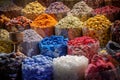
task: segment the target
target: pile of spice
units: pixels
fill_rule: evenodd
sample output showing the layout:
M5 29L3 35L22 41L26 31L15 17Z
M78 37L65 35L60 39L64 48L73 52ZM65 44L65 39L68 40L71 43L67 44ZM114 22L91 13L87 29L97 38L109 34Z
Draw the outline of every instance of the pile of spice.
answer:
M120 16L120 8L118 7L110 6L106 6L104 7L98 8L93 11L93 13L94 15L101 14L105 15L109 20L113 21L119 19L120 19L119 16L120 18L119 14Z
M0 16L0 28L5 28L5 24L11 20L3 14L1 15Z
M58 35L64 36L65 38L74 39L76 37L78 37L82 35L82 32L83 22L81 22L78 18L71 15L70 15L68 16L67 16L59 21L55 28L55 34Z
M30 23L31 27L32 27L41 35L44 37L46 36L50 36L54 34L54 27L57 23L57 22L53 17L49 15L44 13L44 14L39 15L31 24ZM39 31L40 30L42 31Z
M21 69L22 65L21 67L22 64L22 59L23 61L24 57L19 56L13 53L5 54L7 53L1 53L0 56L0 79L3 80L22 80Z
M52 75L53 77L53 69L52 64L53 66L52 62L52 59L50 57L46 57L41 55L36 55L38 56L34 56L31 58L26 58L23 62L22 66L22 70L23 80L53 80Z
M22 51L20 51L26 55L32 57L30 56L36 55L40 53L38 45L39 41L43 40L42 39L42 37L33 30L31 29L29 29L22 32L24 33L23 42L21 43Z
M64 56L53 59L53 64L54 76L54 80L85 80L83 79L84 77L85 71L88 65L88 61L89 62L87 58L84 56L76 56L66 55L68 56Z
M49 7L47 8L45 12L49 14L53 14L57 17L56 18L58 21L65 17L67 14L68 11L69 13L70 9L68 7L61 2L53 2L55 3L51 3Z
M110 39L110 30L111 22L103 15L97 15L89 19L85 22L85 27L83 29L83 35L92 37L99 40L100 42L101 47L105 46Z
M0 29L0 40L8 40L9 38L9 32L8 31L4 29Z
M111 62L109 57L105 56L95 55L92 59L90 64L89 64L87 69L86 70L85 77L86 79L84 80L119 80L120 78L118 77L119 75L119 70L120 72L119 67L116 68L112 62Z
M51 3L49 7L47 8L45 12L51 14L52 14L65 13L71 10L65 5L61 2L53 2L55 3Z
M7 30L1 29L0 30L0 52L3 52L8 53L12 52L13 48L12 43L9 39L9 32Z
M90 16L91 18L93 9L87 5L84 1L81 1L75 4L70 12L68 12L68 15L72 15L80 18L81 21L86 21Z
M27 17L21 16L17 16L19 17L13 18L8 22L6 24L7 27L5 28L10 32L15 32L20 31L24 31L25 29L29 29L30 27L31 20L26 18Z
M45 56L48 56L54 58L68 54L67 53L67 40L63 38L65 37L60 36L50 36L52 37L48 37L44 38L41 42L40 40L39 47L41 52L40 53Z
M82 37L74 38L76 39L72 40L68 41L68 54L73 55L83 55L87 57L89 59L90 59L94 56L93 55L98 53L98 50L100 46L99 45L99 41L96 40L90 37L84 36Z
M0 12L4 14L8 17L13 18L11 17L15 17L19 15L20 15L21 10L22 8L16 5L11 1L13 0L0 0Z
M111 38L112 36L112 41L117 42L119 45L120 43L120 20L116 20L112 26L111 29L111 36L112 34Z
M26 5L22 10L22 15L32 20L33 20L39 15L42 13L44 13L46 8L39 3L38 1L33 1L35 2L32 2Z

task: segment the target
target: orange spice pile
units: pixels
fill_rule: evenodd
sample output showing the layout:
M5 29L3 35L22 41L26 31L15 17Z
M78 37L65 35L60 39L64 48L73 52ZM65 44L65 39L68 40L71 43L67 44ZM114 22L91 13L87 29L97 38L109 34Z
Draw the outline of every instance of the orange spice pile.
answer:
M53 17L49 15L44 13L44 14L39 15L30 25L32 26L30 27L37 28L43 28L54 27L55 26L57 22Z

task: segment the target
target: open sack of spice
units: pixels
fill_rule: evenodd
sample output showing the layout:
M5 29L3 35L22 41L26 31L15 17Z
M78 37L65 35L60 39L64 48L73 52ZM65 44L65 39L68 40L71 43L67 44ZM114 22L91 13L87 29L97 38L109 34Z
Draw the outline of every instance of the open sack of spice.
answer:
M70 39L70 40L80 36L82 36L82 32L83 22L80 21L79 18L75 17L71 15L69 15L59 21L57 25L56 23L55 30L55 34L60 36L64 36L66 38Z
M4 15L10 18L16 17L21 15L20 12L21 14L21 10L22 8L16 5L11 1L13 0L0 0L0 14L6 14Z
M12 42L9 40L9 32L8 31L4 29L0 29L0 52L8 53L12 52L13 48Z
M56 18L58 21L65 17L67 14L68 11L69 13L70 9L68 7L61 2L53 2L55 3L51 3L49 7L47 8L45 12L49 14L53 14L57 17Z
M111 6L104 6L106 7L103 7L95 9L94 8L93 15L101 14L106 16L110 21L114 21L118 19L120 19L120 8L119 7Z
M33 20L39 15L42 13L44 13L46 8L37 1L33 1L35 2L31 2L29 3L22 9L21 14L22 15L28 18L29 19Z
M57 23L57 21L51 16L48 14L44 13L40 15L30 24L33 29L36 30L37 33L43 37L54 35L54 31L55 33L54 28Z
M6 27L5 28L10 32L25 31L23 30L30 29L30 26L31 20L26 18L27 17L21 16L17 16L19 17L13 18L8 22L6 23Z
M53 67L52 58L46 56L40 55L36 55L38 56L32 56L34 57L30 58L29 57L23 60L22 67L22 75L23 79L21 80L53 80Z
M84 80L84 77L85 71L88 65L89 61L85 56L78 56L66 55L68 56L63 56L53 59L53 68L54 76L54 80Z
M27 56L31 57L31 56L35 55L40 54L40 51L38 45L39 41L43 40L42 39L42 37L38 34L37 33L37 32L31 29L26 29L28 30L23 31L24 36L23 37L23 42L21 44L21 49L22 47L21 52L23 53Z
M116 67L114 64L111 60L113 60L110 56L106 55L94 55L92 59L85 72L85 80L119 80L120 78L120 70L119 63Z
M99 41L92 38L91 37L83 36L84 37L79 37L72 40L69 40L68 43L68 54L71 55L77 55L81 56L82 55L86 56L90 61L94 54L97 54L98 51L100 46L99 45Z
M120 44L117 43L112 41L109 41L106 46L106 49L109 54L119 62L120 62Z
M79 1L81 2L76 3L71 10L66 14L71 15L78 17L81 21L86 21L88 18L92 17L92 13L93 9L87 5L84 1Z
M85 36L89 36L95 39L98 39L100 41L100 45L101 47L105 47L107 43L110 39L110 27L112 23L108 20L110 19L108 19L103 15L97 15L93 17L88 19L85 23L85 27L84 25L82 32L83 30L83 35Z
M21 73L22 75L21 71L22 73L21 69L22 65L22 61L25 57L20 56L15 54L16 53L10 53L8 54L4 53L0 53L0 79L3 80L22 80L22 76Z
M62 36L50 36L52 37L47 37L40 41L39 44L40 54L45 55L43 56L48 56L54 58L68 54L67 53L67 39L66 39Z

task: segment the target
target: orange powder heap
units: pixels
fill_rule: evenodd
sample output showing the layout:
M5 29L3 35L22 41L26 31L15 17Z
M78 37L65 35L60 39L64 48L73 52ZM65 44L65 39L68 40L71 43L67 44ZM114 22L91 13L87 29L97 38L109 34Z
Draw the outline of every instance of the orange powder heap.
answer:
M49 15L44 13L44 14L39 15L30 25L32 26L30 27L39 28L44 28L51 27L55 26L57 22L53 17Z

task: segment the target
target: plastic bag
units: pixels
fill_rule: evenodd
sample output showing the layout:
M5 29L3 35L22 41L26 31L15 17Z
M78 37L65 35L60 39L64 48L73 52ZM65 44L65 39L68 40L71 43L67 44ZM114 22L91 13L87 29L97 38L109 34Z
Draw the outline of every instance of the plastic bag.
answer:
M52 79L53 75L53 71L52 64L53 66L52 61L53 60L49 57L47 57L42 55L39 55L35 56L31 57L33 58L28 58L24 59L23 63L22 64L22 72L23 80L54 80Z
M21 44L22 49L21 52L30 57L34 55L36 55L40 53L40 51L38 45L39 41L43 39L42 38L39 34L36 33L38 32L33 31L35 30L29 29L27 30L26 30L23 32L24 34L23 42Z
M52 37L47 37L43 39L43 40L39 42L39 46L40 52L42 55L48 56L54 58L68 54L67 53L67 40L65 39L61 36L50 36Z
M83 35L86 36L93 37L91 38L98 39L100 42L100 46L102 47L106 46L106 45L110 38L110 30L111 22L103 15L97 15L93 17L88 19L85 23L85 28L84 26L82 32L83 30Z
M84 36L83 37L79 37L72 40L68 41L68 54L73 55L81 55L79 56L83 55L90 59L92 58L94 54L97 54L97 52L100 46L99 45L99 41L91 38L92 37L88 37Z

